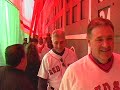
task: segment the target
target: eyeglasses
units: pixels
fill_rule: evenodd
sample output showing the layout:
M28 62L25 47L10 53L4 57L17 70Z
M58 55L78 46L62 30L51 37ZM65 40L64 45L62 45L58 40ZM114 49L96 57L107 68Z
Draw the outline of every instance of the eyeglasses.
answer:
M62 66L66 67L65 63L64 63L62 58L59 60L62 62Z

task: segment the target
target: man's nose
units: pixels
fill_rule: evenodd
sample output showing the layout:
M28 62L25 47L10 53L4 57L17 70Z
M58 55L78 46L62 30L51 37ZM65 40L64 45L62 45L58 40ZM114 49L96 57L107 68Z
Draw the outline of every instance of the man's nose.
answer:
M106 40L104 40L102 44L104 47L108 47L110 44L110 42Z
M62 45L58 44L58 48L60 48L60 46Z

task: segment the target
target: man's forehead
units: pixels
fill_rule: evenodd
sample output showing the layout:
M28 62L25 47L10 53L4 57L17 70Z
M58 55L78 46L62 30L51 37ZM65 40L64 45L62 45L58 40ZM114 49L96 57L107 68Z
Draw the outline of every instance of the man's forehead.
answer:
M65 38L63 37L55 37L51 40L54 42L58 42L65 41Z
M55 34L51 37L54 38L65 38L65 35L63 34Z
M54 37L53 40L65 40L65 38L63 37Z
M54 35L53 34L52 39L65 39L65 36L63 35Z

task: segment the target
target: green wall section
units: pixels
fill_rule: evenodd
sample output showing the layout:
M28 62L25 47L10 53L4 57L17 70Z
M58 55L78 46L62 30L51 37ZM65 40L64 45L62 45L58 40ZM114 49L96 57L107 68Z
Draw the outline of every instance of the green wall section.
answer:
M5 52L5 48L10 45L18 43L22 43L23 41L24 36L24 32L21 30L20 29L20 22L19 15L19 11L10 1L6 0L0 0L0 66L1 66L6 64L5 60L5 56L4 58L5 54L4 54Z

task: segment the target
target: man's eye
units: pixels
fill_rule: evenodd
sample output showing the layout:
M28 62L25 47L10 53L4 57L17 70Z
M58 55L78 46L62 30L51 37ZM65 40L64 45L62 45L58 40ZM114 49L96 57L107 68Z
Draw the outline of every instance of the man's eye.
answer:
M103 41L103 39L98 39L95 41Z
M61 42L59 43L62 44L65 42L63 41Z
M54 44L58 44L56 41Z
M113 38L111 37L109 38L106 39L108 40L113 40Z

